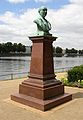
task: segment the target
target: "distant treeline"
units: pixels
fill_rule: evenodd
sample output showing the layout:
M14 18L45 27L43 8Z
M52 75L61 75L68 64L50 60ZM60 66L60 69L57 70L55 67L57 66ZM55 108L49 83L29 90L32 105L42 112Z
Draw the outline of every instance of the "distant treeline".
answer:
M68 49L69 48L63 49L60 47L55 47L57 48L53 47L53 50L54 56L64 56L62 55L69 56L75 56L79 55L79 56L83 55L83 48L82 50L78 50L74 48Z
M30 56L31 55L32 47L33 46L26 46L20 43L16 44L18 43L14 43L9 42L5 43L0 43L0 56L12 56L10 55L15 56L16 55L17 56L22 55L20 56L24 55L22 56L26 55ZM53 55L57 57L66 56L75 56L80 55L78 56L83 56L83 48L82 50L78 50L74 48L68 49L69 48L64 49L60 47L56 46L58 47L53 47Z
M3 43L1 44L0 42L0 54L4 54L8 53L6 54L11 53L21 53L26 51L26 49L25 45L24 45L20 43L16 44L18 43L13 43L13 44L10 42L6 42L8 43Z

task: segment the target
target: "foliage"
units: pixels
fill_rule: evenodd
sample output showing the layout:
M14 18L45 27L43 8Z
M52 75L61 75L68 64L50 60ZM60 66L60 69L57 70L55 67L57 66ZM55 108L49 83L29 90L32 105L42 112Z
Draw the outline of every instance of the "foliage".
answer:
M83 65L79 65L81 66L76 66L72 68L72 69L68 71L68 81L71 82L78 82L79 79L81 83L81 80L83 80Z
M0 43L0 54L2 50L2 45Z
M4 44L5 48L5 52L9 53L12 52L12 43L10 42L8 42Z
M63 55L63 49L60 47L55 47L57 48L53 47L53 55L57 57L62 57Z
M74 48L70 49L66 48L66 52L65 50L66 54L68 53L72 53L77 54L78 51L75 49Z
M79 50L79 54L83 54L83 50Z
M17 52L17 47L18 49L17 45L18 47L17 43L14 43L13 45L12 52Z
M68 83L68 79L66 78L61 78L62 83L65 85L69 84Z
M12 53L19 52L25 52L26 50L25 46L20 43L19 44L15 43L13 44L10 42L6 42L8 43L4 43L0 44L0 52L1 54L6 53L11 53L14 52Z
M60 47L56 47L56 53L62 53L63 49Z
M20 43L17 45L17 52L25 52L26 51L25 46Z
M67 78L63 78L61 79L62 83L66 86L75 87L83 88L83 79L80 83L80 81L76 82L69 82Z

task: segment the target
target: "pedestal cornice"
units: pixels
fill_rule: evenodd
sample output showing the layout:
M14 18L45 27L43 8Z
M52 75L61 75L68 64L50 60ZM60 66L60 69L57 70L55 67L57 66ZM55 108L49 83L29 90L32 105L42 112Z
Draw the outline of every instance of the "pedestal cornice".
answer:
M49 41L51 42L56 41L56 39L59 37L50 36L52 35L49 35L45 36L28 36L31 41L37 40L36 41L38 40Z

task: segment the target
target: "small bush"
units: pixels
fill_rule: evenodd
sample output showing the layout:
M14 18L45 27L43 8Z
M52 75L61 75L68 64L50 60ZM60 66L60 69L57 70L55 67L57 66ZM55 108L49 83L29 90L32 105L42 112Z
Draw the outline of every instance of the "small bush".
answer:
M73 87L83 88L83 79L80 84L80 81L76 82L69 82L67 78L61 78L61 80L63 84L63 85Z
M81 83L81 80L83 80L83 65L79 65L81 66L76 66L72 68L72 69L68 71L68 82L78 82L79 79Z
M65 85L69 84L68 83L68 82L67 78L61 78L61 82Z

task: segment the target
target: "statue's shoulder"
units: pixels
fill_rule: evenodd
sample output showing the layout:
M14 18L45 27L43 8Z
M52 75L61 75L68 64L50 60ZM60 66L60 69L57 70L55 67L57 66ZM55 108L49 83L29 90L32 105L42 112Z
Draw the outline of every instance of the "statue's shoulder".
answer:
M35 22L39 22L43 20L40 18L38 18L33 21Z
M39 17L33 21L35 22L33 23L39 24L43 22L42 18L40 17Z

